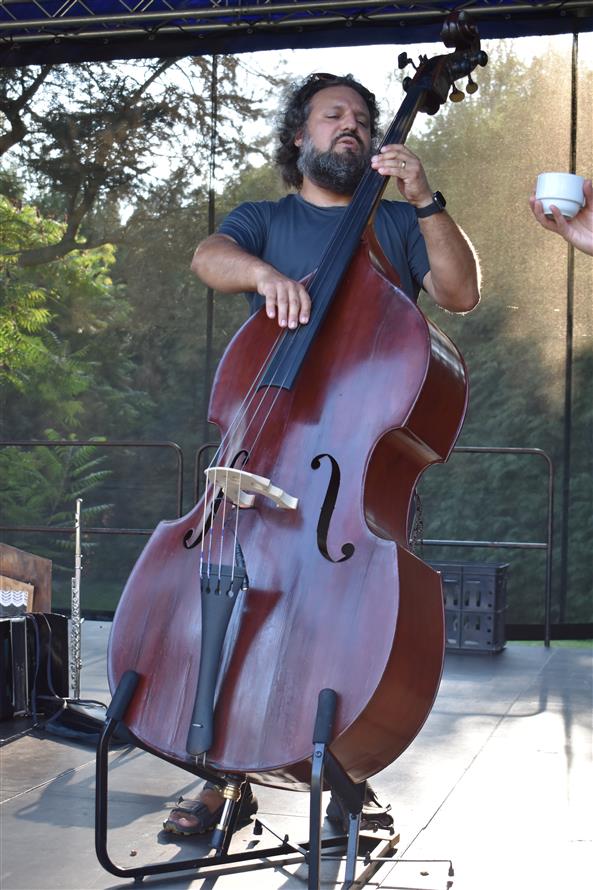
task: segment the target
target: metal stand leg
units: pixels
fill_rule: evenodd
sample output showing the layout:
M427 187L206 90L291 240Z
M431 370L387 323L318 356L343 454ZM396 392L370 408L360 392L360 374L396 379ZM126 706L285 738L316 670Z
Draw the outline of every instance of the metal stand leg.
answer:
M328 748L331 739L337 704L337 693L331 689L324 689L319 694L317 714L313 736L313 748L310 811L309 870L308 890L319 890L321 855L321 796L325 781L343 802L350 816L347 837L346 886L351 886L355 879L356 863L360 826L366 783L357 784L353 783Z
M123 718L126 709L132 698L139 680L139 675L133 671L128 671L123 675L114 695L110 706L107 711L105 723L98 743L96 763L95 833L95 848L98 859L102 866L108 871L119 876L128 876L129 870L118 869L111 861L107 853L108 783L108 762L109 744L118 724Z
M289 857L295 853L295 845L285 841L271 848L255 848L236 854L229 854L228 850L239 812L238 801L228 800L226 821L223 814L218 828L219 834L213 836L213 855L185 860L149 864L132 868L121 868L112 861L107 850L108 820L108 765L109 743L116 730L121 727L126 710L135 692L140 677L135 671L128 671L122 677L106 715L106 719L97 749L96 768L95 833L95 847L98 860L105 870L119 877L133 879L139 883L146 875L155 875L192 870L195 875L220 874L220 867L228 865L230 874L236 866L245 869L245 864L252 862L254 868L262 868L262 863L274 857ZM244 779L234 776L235 784L240 786ZM212 773L212 779L221 777ZM301 861L304 851L298 854Z
M210 856L144 865L133 868L121 868L110 859L107 849L108 819L108 765L109 743L116 729L121 728L126 710L135 692L140 677L134 671L128 671L122 677L109 708L97 750L96 773L95 844L98 860L107 871L119 877L142 881L145 876L192 870L197 875L232 873L237 868L244 870L306 861L309 866L308 890L319 890L320 882L321 848L347 848L345 888L356 882L363 885L366 877L359 875L355 880L361 812L364 798L365 783L357 785L352 782L329 750L337 702L336 692L324 689L320 694L313 741L309 843L300 845L290 842L288 836L281 837L261 819L256 822L255 834L262 832L259 826L266 828L281 842L272 848L253 847L240 853L228 854L239 811L241 785L246 781L243 776L228 776L227 806L213 835ZM343 802L350 815L348 835L321 839L322 811L322 792L325 785L329 785ZM389 849L397 842L395 838L389 842ZM221 872L221 866L229 867Z

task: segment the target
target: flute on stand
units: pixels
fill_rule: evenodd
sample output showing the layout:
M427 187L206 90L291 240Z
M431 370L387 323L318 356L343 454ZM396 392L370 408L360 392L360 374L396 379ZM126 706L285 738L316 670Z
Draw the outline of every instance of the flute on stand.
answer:
M71 611L70 634L70 675L71 697L75 699L80 699L81 651L81 624L80 601L80 580L82 568L81 535L81 524L80 520L82 499L77 497L75 513L75 568L74 575L71 581Z

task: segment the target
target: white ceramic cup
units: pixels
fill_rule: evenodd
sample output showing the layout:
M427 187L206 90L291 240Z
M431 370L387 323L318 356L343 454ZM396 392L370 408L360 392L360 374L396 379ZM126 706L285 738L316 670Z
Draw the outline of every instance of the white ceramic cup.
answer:
M572 218L584 205L584 195L583 191L584 177L569 173L555 172L546 172L540 174L537 179L536 192L536 199L541 201L546 215L552 217L551 205L556 206L565 218Z

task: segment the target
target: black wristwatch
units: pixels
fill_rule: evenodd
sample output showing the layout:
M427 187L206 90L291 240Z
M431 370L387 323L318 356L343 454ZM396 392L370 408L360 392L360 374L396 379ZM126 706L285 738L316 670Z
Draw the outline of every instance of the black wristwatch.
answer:
M416 214L417 218L425 218L434 214L442 212L446 206L446 200L440 191L436 191L432 196L432 202L431 204L421 208L416 208Z

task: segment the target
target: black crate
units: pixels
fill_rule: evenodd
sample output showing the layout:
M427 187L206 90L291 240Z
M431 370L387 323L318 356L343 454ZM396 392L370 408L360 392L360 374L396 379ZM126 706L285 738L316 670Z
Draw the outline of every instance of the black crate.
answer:
M461 611L454 609L445 609L445 645L447 650L452 649L459 649L461 645Z
M488 652L499 652L506 644L505 631L506 589L508 564L494 565L431 563L432 567L441 573L445 611L446 650Z
M459 610L462 606L463 598L463 570L461 565L431 564L434 569L440 572L443 592L445 609Z
M460 611L459 615L461 626L460 644L459 648L464 651L498 652L502 650L506 644L505 633L505 622L504 611L497 611L492 613L465 611Z
M463 609L477 611L491 611L495 612L506 608L506 584L507 580L506 571L508 564L503 565L463 566Z

